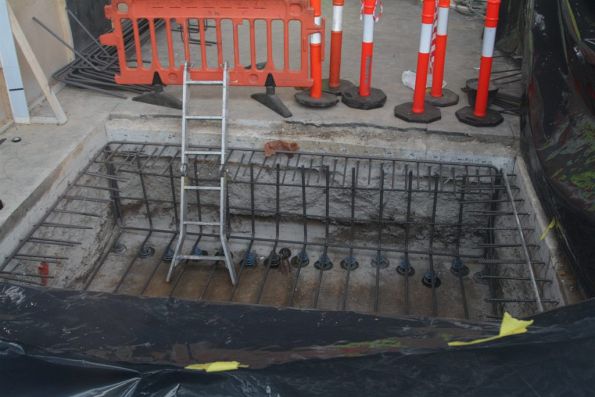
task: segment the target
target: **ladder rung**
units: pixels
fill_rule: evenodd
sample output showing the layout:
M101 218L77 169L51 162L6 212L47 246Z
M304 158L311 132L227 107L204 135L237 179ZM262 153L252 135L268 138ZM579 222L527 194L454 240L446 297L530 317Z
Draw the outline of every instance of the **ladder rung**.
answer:
M222 225L218 222L210 222L192 221L185 221L184 223L185 225L200 226L219 226Z
M221 189L221 187L213 186L185 186L185 190L200 191L220 191Z
M227 259L223 256L206 256L186 255L181 255L176 257L179 260L194 260L215 261L224 261Z
M219 121L223 120L223 117L221 116L202 116L195 115L191 116L185 116L185 119L188 120L214 120Z
M212 81L205 80L205 81L188 80L186 83L189 85L224 85L222 84L225 82L216 80Z
M198 156L203 155L214 155L221 156L222 154L222 152L218 151L187 151L186 150L185 155L194 155Z

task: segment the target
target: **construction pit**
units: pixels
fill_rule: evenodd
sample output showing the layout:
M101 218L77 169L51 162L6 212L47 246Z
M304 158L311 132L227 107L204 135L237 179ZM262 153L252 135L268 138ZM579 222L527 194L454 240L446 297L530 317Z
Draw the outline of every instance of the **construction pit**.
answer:
M378 65L391 65L375 75L375 84L385 89L389 98L386 108L366 112L349 109L342 105L327 111L312 111L293 103L294 89L277 90L295 116L285 122L249 98L254 88L232 88L226 170L227 235L239 282L233 286L223 262L183 262L175 269L169 283L166 279L179 230L180 182L180 112L67 87L58 96L71 119L66 126L15 126L3 133L8 139L0 148L5 190L0 218L0 278L14 283L41 285L52 288L247 305L262 305L313 310L350 311L385 316L407 315L479 320L500 320L504 312L523 317L581 300L554 241L518 149L519 119L506 113L504 125L489 130L457 124L453 108L444 108L442 120L429 126L413 125L394 118L392 107L410 98L411 93L395 76L415 63L417 42L391 40L391 25L405 31L417 28L418 6L404 1L399 13L384 15L389 20L378 26ZM453 14L452 51L446 73L452 87L460 87L474 74L481 21ZM190 227L182 249L185 254L208 255L221 250L217 227ZM204 222L215 221L219 215L218 192L190 193L188 218ZM218 125L195 121L189 130L192 149L216 151L221 139ZM195 184L213 185L220 175L219 165L209 156L191 157L188 179ZM194 103L194 113L215 114L220 107L218 90L204 89ZM264 156L263 144L276 139L299 142L300 150ZM354 76L360 52L346 52L344 69ZM510 59L500 55L493 66L501 71L515 66ZM357 9L348 11L344 18L359 27ZM359 40L359 29L346 29L346 39ZM49 111L45 103L34 109L42 117ZM167 92L180 97L180 87L169 87ZM36 159L24 168L20 165L23 158ZM513 92L520 90L518 84L507 87Z
M564 296L554 266L555 261L536 229L536 213L525 181L512 160L502 168L483 162L425 160L364 154L339 154L342 150L281 152L266 157L262 149L230 146L226 163L227 235L239 281L234 287L223 262L184 262L175 269L171 282L165 282L179 230L180 180L180 147L172 142L108 141L96 152L62 193L47 208L45 213L15 246L2 265L2 277L12 281L47 285L47 287L143 296L321 310L345 310L386 316L409 315L488 320L500 318L505 311L517 316L526 316L564 304ZM221 250L217 227L190 225L183 249L186 254L209 255ZM188 219L207 222L219 219L219 192L195 192L189 194ZM192 157L188 179L197 185L212 185L218 181L220 166L210 155ZM39 277L39 262L47 263L51 270L46 277ZM213 145L196 145L193 149L204 151L217 150ZM216 140L216 134L195 136L198 141ZM129 121L111 121L112 128Z

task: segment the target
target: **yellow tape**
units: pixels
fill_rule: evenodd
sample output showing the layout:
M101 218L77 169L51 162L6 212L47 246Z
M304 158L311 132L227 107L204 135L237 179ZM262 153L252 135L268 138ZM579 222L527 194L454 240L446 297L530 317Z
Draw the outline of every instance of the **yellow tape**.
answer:
M555 218L553 218L549 225L546 228L542 234L541 233L540 240L542 241L546 238L550 231L556 227L557 226L557 222Z
M499 339L505 337L513 335L522 334L527 332L527 327L533 324L534 320L527 320L529 321L514 319L509 313L505 312L502 321L500 328L499 335L491 337L465 342L459 341L449 342L448 345L451 346L465 346L477 344L491 341Z
M208 373L215 372L220 372L231 371L236 370L240 368L248 368L248 365L243 365L239 362L235 361L219 361L221 362L216 362L200 364L194 364L186 366L185 369L190 370L204 371Z

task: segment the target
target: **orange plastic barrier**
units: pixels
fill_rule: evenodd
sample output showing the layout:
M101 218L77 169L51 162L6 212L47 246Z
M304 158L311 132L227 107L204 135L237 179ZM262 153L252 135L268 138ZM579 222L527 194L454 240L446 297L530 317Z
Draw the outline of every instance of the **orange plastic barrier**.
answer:
M309 75L308 46L309 37L317 33L322 34L324 44L324 19L321 25L316 25L314 11L307 0L114 0L105 8L106 17L112 21L113 31L101 36L101 44L117 47L121 73L115 77L118 84L152 84L156 73L165 85L183 84L183 68L186 61L191 64L190 75L193 80L216 80L221 78L224 55L223 48L233 47L233 65L230 69L230 84L238 86L264 86L268 74L272 74L277 86L296 87L311 87L313 82ZM273 21L280 21L283 25L283 67L276 67L274 63ZM290 49L290 24L293 20L299 22L300 28L299 68L291 69L292 55ZM239 27L247 22L249 30L249 49L242 49L249 51L250 65L242 65ZM146 51L142 48L137 24L142 20L148 20L151 38ZM134 35L134 47L127 53L123 37L123 26L132 23ZM266 43L257 43L255 23L262 20L266 25ZM181 34L184 59L177 61L174 46L174 34ZM207 61L207 47L210 44L216 47L217 55L216 65L210 65ZM214 25L217 39L208 44L206 37L206 22ZM257 64L257 48L266 48L266 64ZM222 26L228 20L232 27L232 38L224 37ZM165 21L165 32L155 30L156 21ZM193 51L199 51L200 64L192 64ZM174 24L181 25L181 33L171 32ZM197 30L198 40L190 36L192 29ZM159 54L166 57L168 62L161 61Z

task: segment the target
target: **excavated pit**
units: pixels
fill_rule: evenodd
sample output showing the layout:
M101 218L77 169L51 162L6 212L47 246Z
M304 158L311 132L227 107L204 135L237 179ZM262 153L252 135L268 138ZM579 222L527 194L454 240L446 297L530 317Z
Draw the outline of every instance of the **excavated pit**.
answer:
M179 147L169 144L113 142L103 148L2 265L3 277L14 282L39 283L51 287L136 295L328 310L348 310L385 315L416 315L479 319L500 318L504 310L518 316L536 313L539 300L547 310L560 303L554 275L543 257L532 226L532 212L516 182L516 176L486 165L314 153L279 153L267 158L262 151L236 148L230 150L227 162L227 232L240 282L233 287L223 263L184 263L176 269L171 284L165 281L179 225L180 173ZM218 192L190 192L189 219L205 221L218 220ZM207 252L213 255L219 248L218 231L212 227L190 227L183 253ZM191 160L189 178L193 184L218 185L219 167L214 156L202 156ZM274 257L286 249L292 254L274 268ZM303 267L296 266L301 252L305 252L309 263ZM318 266L326 254L333 266ZM535 275L536 292L528 262Z

